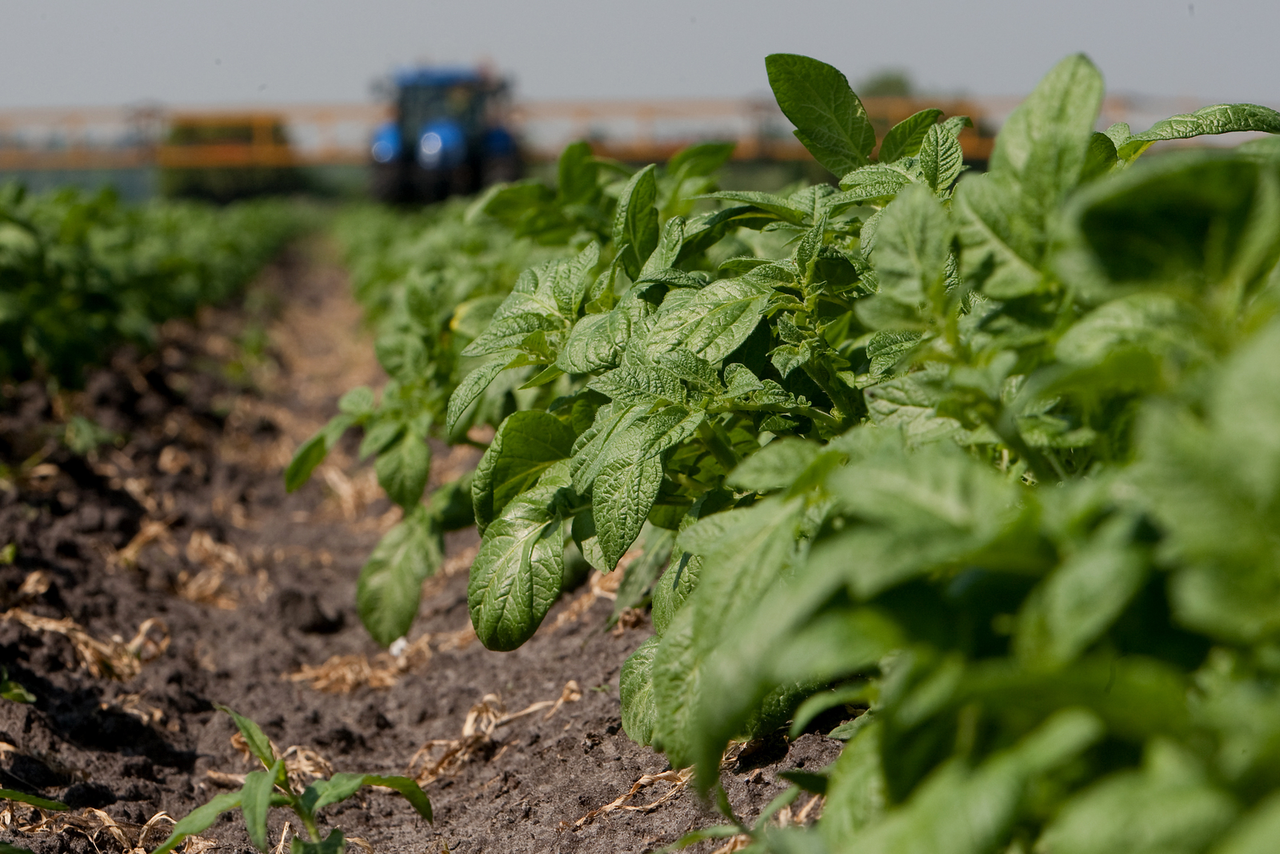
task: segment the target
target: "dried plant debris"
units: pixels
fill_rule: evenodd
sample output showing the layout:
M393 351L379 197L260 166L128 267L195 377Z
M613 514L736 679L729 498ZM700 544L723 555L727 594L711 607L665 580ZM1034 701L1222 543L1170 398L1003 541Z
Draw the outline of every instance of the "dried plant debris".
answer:
M57 619L39 616L20 608L12 608L0 615L0 620L13 621L33 631L55 633L68 637L82 665L94 678L107 678L126 681L138 675L142 665L162 655L168 648L170 641L169 630L159 618L149 618L141 624L133 638L126 643L117 635L106 641L95 638L70 618Z
M347 694L360 687L389 688L405 673L425 665L432 656L430 644L437 635L425 634L412 642L398 641L389 650L376 654L371 661L368 656L358 654L333 656L319 666L303 665L299 670L282 677L290 681L310 683L310 687L321 692Z
M572 827L581 827L598 817L619 810L645 812L650 812L673 798L685 789L692 778L693 768L667 770L656 774L646 774L636 781L627 792L611 802L591 811L573 823ZM628 803L639 791L657 783L670 783L670 787L656 799L645 804L635 805Z
M548 720L565 704L581 700L582 692L576 680L570 680L565 685L559 698L536 702L517 712L507 713L498 694L486 694L479 703L471 707L464 721L461 737L457 739L437 739L429 741L420 748L410 760L408 773L423 787L440 778L454 775L475 756L483 753L486 747L496 744L494 734L498 729L518 720L545 710L544 720Z
M11 804L7 803L0 810L0 828L26 836L80 837L88 843L89 849L82 849L71 843L71 850L110 850L117 847L125 854L146 854L163 841L175 820L165 811L158 812L142 824L115 818L98 808L86 808L77 812L34 809L26 820L21 820ZM200 854L215 847L217 843L213 840L193 836L188 838L182 854Z

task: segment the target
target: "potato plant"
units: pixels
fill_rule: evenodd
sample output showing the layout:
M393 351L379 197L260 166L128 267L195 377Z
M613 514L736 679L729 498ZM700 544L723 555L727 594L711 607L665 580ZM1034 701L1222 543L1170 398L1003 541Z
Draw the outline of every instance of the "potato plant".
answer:
M340 413L297 451L285 477L290 491L303 485L345 431L359 426L363 432L359 455L374 458L379 482L391 499L405 509L406 517L385 536L364 566L358 589L358 613L373 637L385 646L407 633L418 608L420 583L439 568L443 558L443 532L474 523L469 477L445 486L422 504L431 462L426 437L436 435L455 443L486 444L470 435L473 427L497 426L512 412L544 408L569 387L569 379L548 376L537 362L503 363L504 376L496 381L488 352L477 353L471 345L495 322L495 313L513 289L520 291L533 272L608 236L614 211L632 169L593 158L585 143L569 147L560 160L556 190L533 180L507 185L476 201L470 209L454 201L411 216L370 207L354 211L337 222L357 296L377 331L376 354L391 379L378 397L368 388L353 389L340 400ZM687 195L715 188L708 176L729 157L729 146L717 144L696 147L674 158L654 184L663 188L663 203L672 213L690 207ZM452 392L467 375L473 387L486 374L489 381L446 410Z
M172 317L190 316L200 306L225 301L248 282L287 240L308 224L308 218L295 206L273 201L249 202L220 209L190 203L160 202L134 207L124 205L108 190L89 197L73 190L30 196L17 185L0 186L0 381L24 380L33 376L74 387L82 381L85 367L103 362L113 348L125 343L146 346L154 343L156 325Z
M674 557L653 591L654 636L627 661L620 679L626 732L665 751L675 766L694 764L701 789L715 787L725 745L792 720L797 733L823 709L864 710L833 733L849 743L835 766L803 782L827 798L817 830L752 831L758 851L1265 851L1280 831L1279 701L1280 551L1275 540L1280 454L1271 427L1280 411L1280 147L1265 137L1232 150L1188 150L1136 162L1154 142L1237 131L1280 132L1280 113L1257 105L1220 105L1166 120L1138 135L1122 124L1097 132L1102 76L1082 55L1060 62L1007 121L985 174L965 175L957 136L966 119L924 110L877 139L858 99L838 70L804 56L776 55L767 59L770 82L799 139L841 181L784 194L710 193L719 210L677 212L652 166L631 176L618 196L608 229L561 193L511 186L486 201L508 221L567 235L578 254L530 269L462 355L486 358L452 393L449 424L510 372L554 397L504 419L471 482L472 507L483 537L468 589L473 624L486 647L511 650L530 638L564 585L569 541L598 569L611 572L647 525L674 535Z

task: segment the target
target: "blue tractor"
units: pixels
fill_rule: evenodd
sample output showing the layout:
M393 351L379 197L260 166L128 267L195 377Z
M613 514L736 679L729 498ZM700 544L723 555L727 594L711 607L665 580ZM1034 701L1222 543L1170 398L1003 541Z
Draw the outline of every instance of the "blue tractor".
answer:
M517 140L505 123L509 107L509 84L477 69L421 67L398 72L391 78L395 118L376 128L371 145L373 195L385 202L436 201L454 194L469 194L496 182L520 178L522 163Z

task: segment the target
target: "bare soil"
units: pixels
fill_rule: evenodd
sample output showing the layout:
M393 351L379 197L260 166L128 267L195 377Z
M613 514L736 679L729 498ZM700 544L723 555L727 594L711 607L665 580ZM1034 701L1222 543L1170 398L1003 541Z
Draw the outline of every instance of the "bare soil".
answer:
M620 728L618 673L625 656L652 632L643 613L608 632L612 579L598 576L557 603L537 637L514 653L489 653L473 638L466 609L466 576L478 542L474 530L451 534L445 571L427 582L420 614L405 647L392 656L370 640L354 613L355 584L362 561L401 513L384 499L370 467L355 460L356 436L350 436L300 492L286 495L281 474L294 449L332 414L342 391L382 379L341 269L326 244L310 243L287 252L251 289L245 307L203 313L195 322L167 324L158 350L144 357L123 351L79 393L52 395L37 382L3 388L0 417L0 549L13 545L11 561L0 557L0 664L36 697L32 705L0 700L0 786L64 801L74 809L54 814L0 799L0 839L39 852L151 850L168 835L172 820L233 787L253 766L236 746L221 703L259 721L300 780L332 771L414 775L422 781L436 812L430 825L392 793L372 790L326 811L325 821L383 852L637 852L658 850L691 830L723 822L658 754L630 742ZM825 766L840 746L819 735L805 735L791 744L779 737L725 762L723 783L738 814L749 821L785 786L780 771ZM230 813L188 846L188 850L251 850L239 813ZM118 437L83 456L68 450L67 424L83 415ZM476 451L435 446L433 479L451 479L476 464ZM283 812L271 821L272 845L293 833ZM804 794L788 813L797 821L818 810ZM718 839L692 849L706 852L741 844Z

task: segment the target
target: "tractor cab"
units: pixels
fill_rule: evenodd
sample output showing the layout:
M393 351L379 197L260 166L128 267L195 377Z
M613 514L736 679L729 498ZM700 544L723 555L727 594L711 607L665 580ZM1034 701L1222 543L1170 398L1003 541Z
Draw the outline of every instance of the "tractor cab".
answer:
M374 174L374 194L384 201L434 201L452 194L472 193L492 182L519 177L520 165L516 141L506 125L509 86L504 82L477 70L423 67L400 72L394 76L392 96L395 117L376 130L370 150Z

